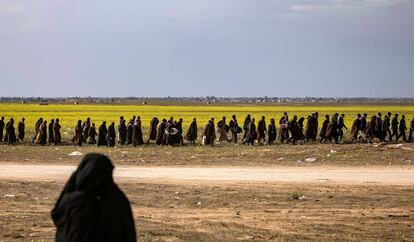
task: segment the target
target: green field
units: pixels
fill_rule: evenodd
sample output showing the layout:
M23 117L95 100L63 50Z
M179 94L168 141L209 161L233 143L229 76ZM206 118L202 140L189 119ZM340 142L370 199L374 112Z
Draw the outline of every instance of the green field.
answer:
M234 105L222 106L203 105L195 106L178 106L127 105L87 104L76 105L68 104L54 104L46 105L30 104L0 103L0 116L5 116L7 121L12 116L18 121L23 117L26 119L26 131L29 136L33 134L34 125L38 118L42 117L48 121L53 118L57 118L61 119L63 138L67 139L73 134L76 123L79 119L84 120L89 116L98 127L103 120L109 122L113 121L117 122L120 116L124 116L127 120L134 115L140 116L142 120L145 135L147 132L147 128L152 117L165 118L172 116L176 119L180 118L184 118L184 129L186 129L193 117L197 118L199 127L203 126L211 116L219 120L222 116L226 116L230 120L232 114L236 114L240 124L242 124L246 114L250 114L258 120L263 114L267 119L274 118L278 121L284 111L288 111L290 116L296 115L306 117L313 112L319 112L320 116L319 121L321 123L325 114L342 113L346 114L346 125L350 127L356 114L365 112L371 115L381 111L384 114L388 112L403 114L407 115L407 120L410 120L414 113L414 105L403 105L399 106L381 105L354 105L310 106L306 105L298 106L271 106L267 105L259 106L238 106Z

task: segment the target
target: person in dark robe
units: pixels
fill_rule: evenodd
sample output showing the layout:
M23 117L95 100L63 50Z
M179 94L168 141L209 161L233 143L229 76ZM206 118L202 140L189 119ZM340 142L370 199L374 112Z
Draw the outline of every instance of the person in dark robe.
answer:
M256 140L257 136L255 120L255 118L252 118L250 122L247 127L248 127L247 132L246 138L244 142L244 144L250 145L254 145L254 141Z
M106 137L108 132L106 125L106 121L103 121L98 130L98 139L97 146L107 146L107 141Z
M219 135L218 142L223 141L228 142L229 140L227 133L226 125L227 127L226 121L226 117L223 116L221 120L217 122L217 131Z
M3 131L4 132L5 125L4 116L2 116L0 120L0 143L3 142L4 135Z
M183 120L181 117L177 123L176 122L176 127L178 131L178 135L177 133L179 141L179 142L182 146L184 145L183 130Z
M242 132L242 129L239 127L238 122L236 116L237 115L232 115L232 120L229 122L229 126L232 134L232 138L231 142L235 144L237 144L238 140L238 134Z
M95 123L92 123L90 129L89 128L88 140L88 144L94 144L98 143L96 141L96 136L98 136L98 134L96 130L96 126Z
M35 124L35 134L32 140L32 143L34 143L37 138L40 128L40 126L41 126L43 122L43 118L39 118L39 119Z
M357 115L353 122L351 129L351 140L355 142L356 141L358 140L358 134L360 130L361 116L361 114L357 114Z
M165 136L165 132L167 121L166 119L163 119L161 123L158 125L157 129L157 133L156 144L159 145L164 145L166 144L165 140L166 140L164 136Z
M325 119L322 125L322 126L319 136L320 136L319 141L321 143L326 141L326 133L328 126L330 122L330 118L329 115L325 115Z
M338 121L338 125L337 123L338 129L338 140L342 140L342 139L344 135L343 129L344 127L347 131L348 130L347 126L346 126L344 121L345 115L346 114L341 114L341 116L339 116Z
M119 133L119 142L122 146L123 145L126 143L127 135L127 131L126 120L124 119L122 119L118 129Z
M284 112L284 115L280 118L279 123L280 127L279 128L279 134L281 143L282 143L289 138L288 124L289 120L288 116L288 112Z
M71 241L82 242L111 242L115 241L130 242L136 242L136 233L133 215L128 198L125 195L113 181L113 172L114 166L108 157L100 154L91 153L84 156L76 170L70 177L58 198L54 207L51 212L51 217L56 228L55 239L56 242L67 242Z
M216 138L214 123L214 118L211 118L207 123L204 128L203 131L203 135L202 144L205 145L209 145L214 146L214 142Z
M242 139L244 142L247 136L248 129L248 125L251 121L251 117L250 114L247 114L247 115L244 121L243 126L244 133L243 135L243 139Z
M391 141L390 138L392 134L390 129L391 125L391 114L389 111L388 114L384 116L383 125L383 129L382 127L383 133L383 135L382 136L385 142L385 138L388 137L388 141Z
M135 115L134 118L129 121L127 127L127 137L126 144L128 145L132 144L133 128L135 120Z
M308 142L309 141L313 139L313 135L314 131L313 132L314 125L313 123L315 119L314 118L314 112L313 114L308 116L307 118L307 122L305 128L305 138Z
M118 134L119 134L118 137L118 143L122 145L124 144L122 144L121 143L121 126L122 124L125 120L123 116L120 116L119 120L117 124ZM125 131L125 138L126 136L126 129ZM124 143L125 143L125 141L123 142ZM124 139L126 140L126 138Z
M72 141L75 145L82 146L83 140L84 139L83 134L82 121L80 120L79 119L75 128L75 135L73 139L72 140Z
M374 115L370 118L370 120L367 126L366 137L367 135L367 141L370 143L372 143L374 138L375 138L376 132L375 132L377 117L378 116Z
M300 129L298 134L299 134L299 140L301 140L305 139L304 130L304 125L303 123L305 119L304 117L301 117L297 122Z
M265 138L267 130L266 125L265 116L262 116L261 121L260 119L257 125L257 139L259 144L262 142L260 141L266 142L266 138Z
M198 130L196 118L193 118L193 120L188 129L185 137L189 142L195 146L196 145L195 142L197 139L197 128Z
M91 124L91 120L89 116L86 121L82 124L83 134L83 142L87 142L86 141L88 137L89 131Z
M295 146L297 141L302 139L303 133L303 132L299 125L298 120L296 115L294 115L292 121L291 119L288 123L288 129L290 133L290 135L288 139L287 138L287 143L290 143L292 140L292 144Z
M55 143L53 144L58 145L62 143L61 133L60 130L61 129L60 120L57 118L55 121L54 126L53 124L54 141Z
M394 117L391 122L392 135L390 136L389 140L392 141L392 138L395 136L396 139L398 136L398 127L399 123L398 119L398 115L397 112L394 116Z
M149 144L151 140L155 140L156 142L157 136L157 127L159 123L159 119L157 117L153 117L151 121L150 122L149 132L148 137L147 144Z
M271 120L270 118L270 123L269 123L267 131L268 135L268 145L272 145L275 141L277 136L277 131L275 123L275 119L273 117Z
M55 138L54 131L54 123L55 123L54 119L51 119L51 121L48 126L48 141L49 145L53 144L55 143L54 138Z
M410 124L410 128L408 142L410 143L414 142L413 138L414 126L414 114L413 117L411 119Z
M47 127L47 122L46 120L41 124L36 141L37 144L44 145L47 143L47 133L48 125Z
M134 147L139 146L143 144L144 144L143 137L142 138L143 134L142 132L140 116L138 116L135 121L134 124L133 128L133 132L132 143Z
M396 139L397 142L401 136L405 142L407 141L406 132L407 128L406 124L405 115L403 115L402 114L401 119L399 123L399 134Z
M383 134L384 134L383 130L383 126L382 113L379 112L377 115L375 129L375 137L379 139L380 141L384 141L384 139Z
M17 141L15 132L14 123L14 119L12 118L10 118L10 121L6 124L6 128L7 140L8 145L15 145L13 144Z
M22 142L23 142L25 135L25 118L22 118L20 122L18 124L18 139Z
M317 139L318 130L318 126L319 122L318 123L319 113L317 112L315 112L313 116L314 117L313 128L313 135L312 140L316 141Z
M116 142L116 137L115 124L113 121L108 127L107 138L106 136L107 142L107 146L110 147L114 147Z
M326 128L326 133L325 137L326 141L330 141L331 143L332 139L335 143L336 144L338 144L338 137L339 139L338 132L338 119L339 115L340 114L336 113L332 116L331 122L328 125L327 130Z

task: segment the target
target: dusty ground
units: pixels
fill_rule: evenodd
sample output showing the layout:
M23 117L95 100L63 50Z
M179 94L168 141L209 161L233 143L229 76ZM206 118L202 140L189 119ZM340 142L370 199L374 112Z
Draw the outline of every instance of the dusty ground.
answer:
M75 151L85 154L91 152L97 152L106 154L111 157L115 165L154 166L216 166L265 166L297 166L301 167L320 166L387 166L414 166L414 144L343 144L339 145L327 144L322 145L318 144L297 145L251 146L221 144L214 147L197 146L175 147L158 147L153 145L134 148L128 147L119 147L113 148L90 146L79 147L69 146L50 146L24 145L14 146L0 145L0 162L18 162L24 164L48 163L53 164L78 164L81 157L67 155ZM316 162L303 162L307 158L316 158Z
M18 146L14 147L0 146L0 241L53 241L54 229L49 213L68 176L81 158L68 156L73 151L87 152L98 151L109 155L117 167L115 179L129 198L133 207L138 236L140 241L318 241L414 241L414 227L413 145L397 146L393 145L344 145L258 146L253 148L240 146L231 147L163 148L153 147L131 148L59 147ZM309 157L316 158L315 162L304 162ZM56 175L56 168L62 174Z

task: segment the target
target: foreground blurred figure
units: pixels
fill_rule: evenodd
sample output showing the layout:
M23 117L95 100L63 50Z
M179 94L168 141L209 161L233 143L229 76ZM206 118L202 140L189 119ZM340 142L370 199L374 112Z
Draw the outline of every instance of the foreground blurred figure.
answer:
M136 241L136 235L133 217L128 199L113 181L112 173L114 167L109 159L105 155L91 153L86 155L82 160L77 169L68 180L51 213L54 223L57 228L56 235L56 241L75 241L79 242L108 241Z

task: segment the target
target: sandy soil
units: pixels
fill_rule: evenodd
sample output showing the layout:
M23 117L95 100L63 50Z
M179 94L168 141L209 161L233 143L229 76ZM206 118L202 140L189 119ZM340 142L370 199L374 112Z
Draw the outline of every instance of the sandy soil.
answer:
M270 167L266 168L244 167L230 167L226 168L220 167L146 167L118 166L115 170L114 175L116 180L121 181L127 180L131 182L150 181L213 181L236 182L244 181L247 182L294 182L298 183L321 182L339 184L358 184L369 183L387 185L414 185L414 168L404 168L376 167L364 168L348 167L339 169L334 167L305 168L303 167ZM77 167L68 165L34 165L4 164L0 164L0 179L26 180L37 181L66 180Z
M77 151L82 153L99 152L107 154L115 164L115 180L130 199L134 214L139 241L414 241L414 186L413 145L378 144L374 145L335 145L265 146L247 147L239 146L162 148L158 147L132 148L120 148L31 146L0 146L0 241L53 241L55 228L50 218L50 212L66 180L79 162L82 156L68 156L70 152ZM304 162L308 158L315 157L315 162Z

